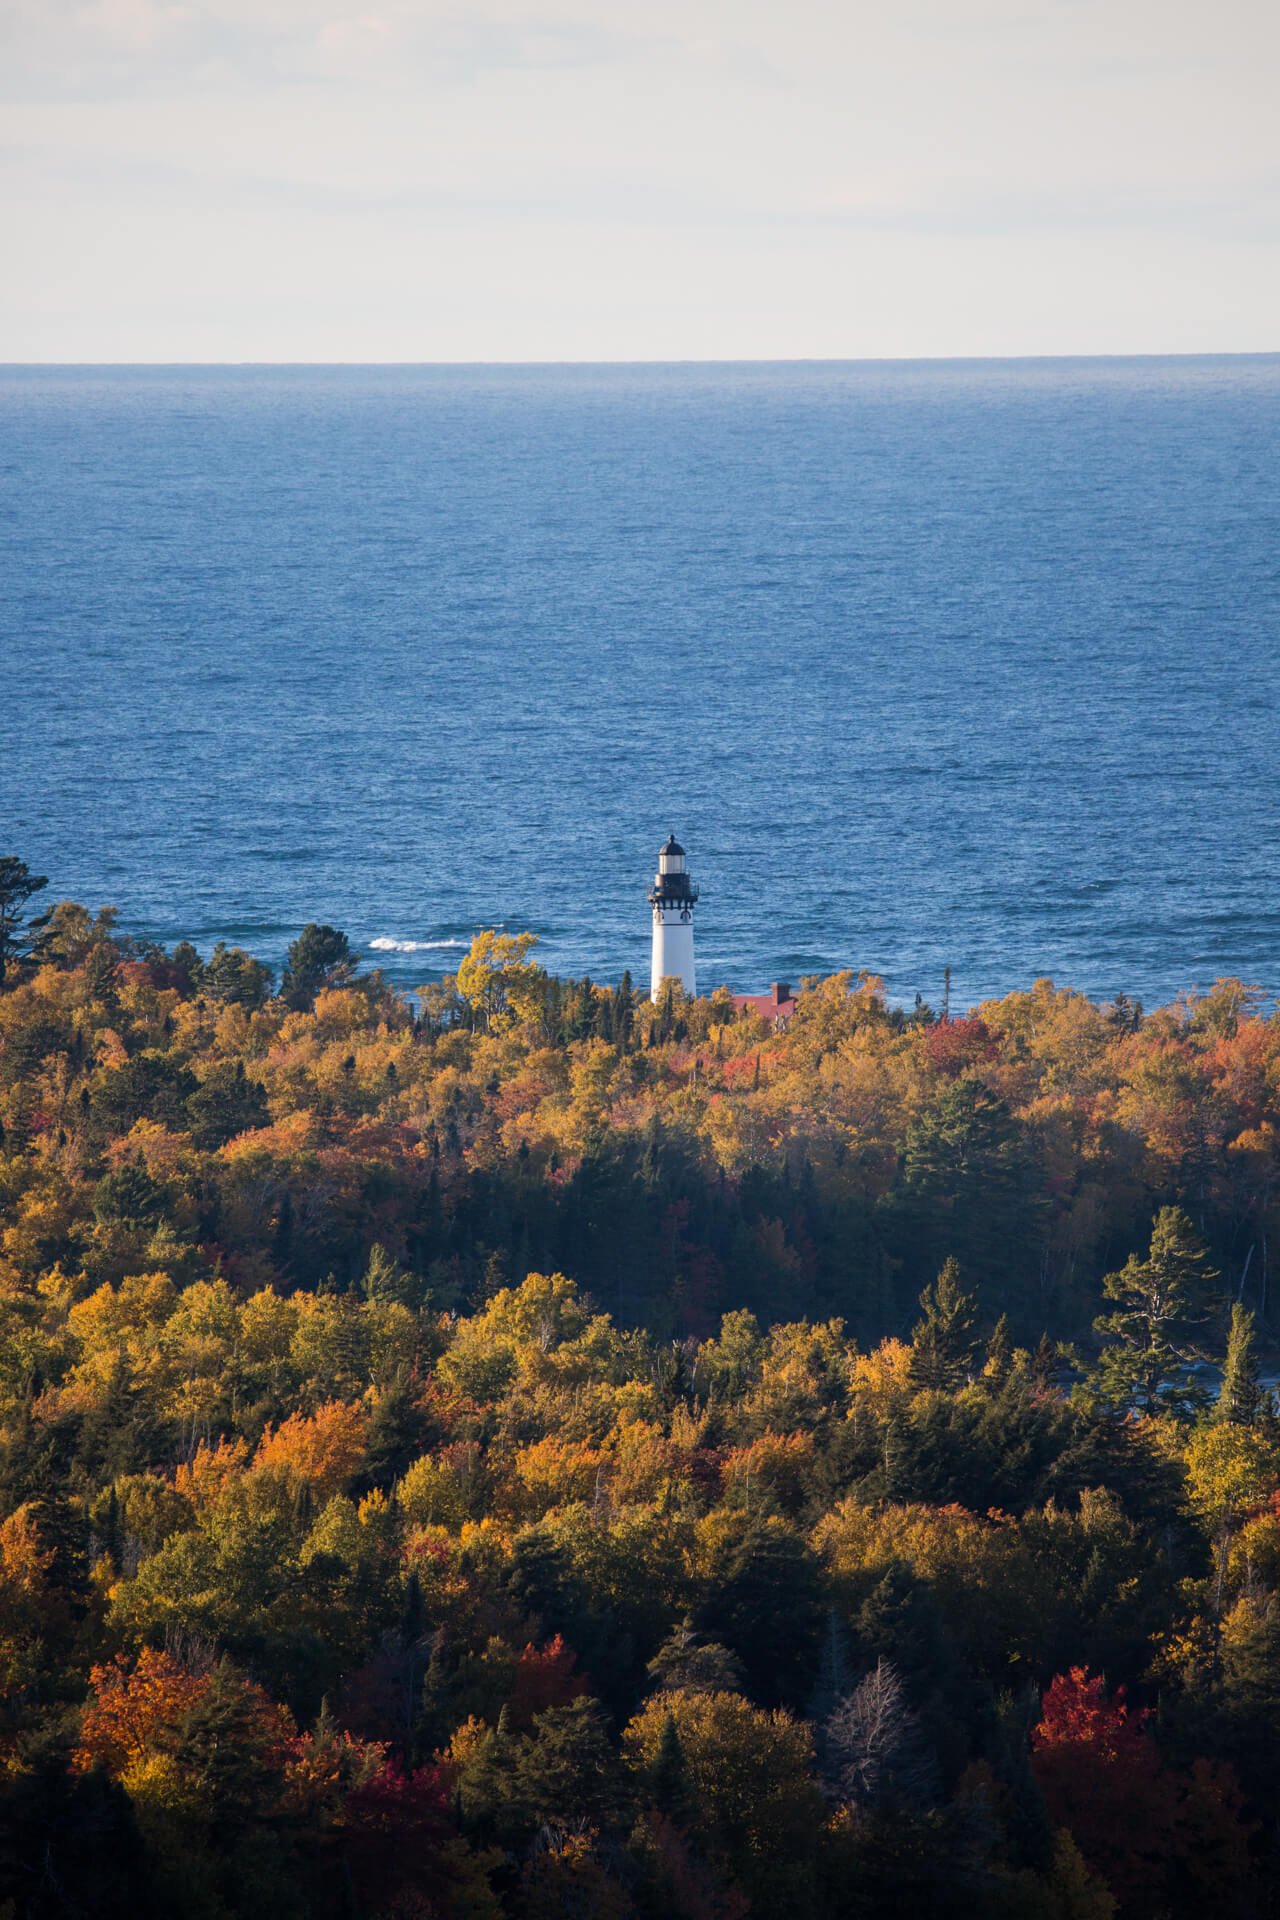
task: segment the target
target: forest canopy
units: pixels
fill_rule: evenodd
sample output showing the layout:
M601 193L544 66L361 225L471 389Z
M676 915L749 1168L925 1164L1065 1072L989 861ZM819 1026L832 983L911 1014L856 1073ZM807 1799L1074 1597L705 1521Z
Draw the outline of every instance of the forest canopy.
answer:
M807 980L784 1031L718 992L699 1000L547 975L531 937L481 932L453 980L400 995L329 925L305 928L281 978L240 949L157 948L70 901L35 914L44 880L10 857L0 877L0 1913L311 1916L879 1916L903 1911L1053 1918L1275 1912L1280 1895L1273 1785L1280 1679L1280 1420L1267 1376L1280 1150L1280 1025L1256 989L1228 979L1152 1012L1040 982L953 1019L893 1008L869 975Z

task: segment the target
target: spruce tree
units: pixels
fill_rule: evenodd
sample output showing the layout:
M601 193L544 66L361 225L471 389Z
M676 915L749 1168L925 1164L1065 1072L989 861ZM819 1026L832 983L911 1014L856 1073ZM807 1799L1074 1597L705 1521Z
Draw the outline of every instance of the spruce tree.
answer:
M1219 1418L1231 1424L1248 1427L1254 1425L1261 1409L1262 1391L1253 1331L1254 1314L1237 1302L1233 1305L1218 1410Z
M123 1534L117 1490L113 1482L98 1528L102 1551L118 1571L123 1565Z
M1042 1335L1031 1358L1031 1373L1037 1389L1045 1393L1053 1386L1060 1359L1058 1348L1050 1339L1046 1330Z
M422 1638L425 1626L426 1614L418 1571L412 1569L405 1585L400 1617L400 1633L407 1644L412 1645Z
M374 1242L370 1249L365 1271L359 1284L365 1299L371 1302L401 1298L401 1276L399 1266L380 1242Z
M510 1287L511 1282L509 1266L505 1252L498 1247L488 1256L483 1273L476 1287L476 1306L478 1311L482 1310L500 1293Z
M961 1288L958 1262L948 1256L938 1276L919 1296L923 1316L912 1335L911 1379L916 1388L952 1391L962 1384L971 1369L976 1348L974 1336L976 1301Z
M992 1333L988 1346L986 1363L983 1372L984 1382L995 1392L999 1392L1007 1382L1012 1366L1012 1338L1007 1314L1001 1314Z
M616 1043L624 1053L629 1050L633 1040L636 998L629 969L624 971L615 994L614 1037Z

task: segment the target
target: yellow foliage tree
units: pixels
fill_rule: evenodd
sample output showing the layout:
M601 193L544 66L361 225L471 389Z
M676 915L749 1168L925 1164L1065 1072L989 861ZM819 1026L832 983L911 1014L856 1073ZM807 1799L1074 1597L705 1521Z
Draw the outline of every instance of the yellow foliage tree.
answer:
M544 972L526 958L537 942L537 936L528 932L509 936L493 930L482 930L474 936L470 949L460 965L457 976L457 991L481 1019L486 1031L496 1031L513 1024L518 1019L527 1018L536 1010L538 981Z
M672 1723L682 1752L693 1831L715 1863L741 1880L763 1913L786 1897L789 1866L813 1846L824 1819L824 1806L814 1775L814 1758L810 1728L783 1710L764 1712L736 1693L681 1690L656 1694L624 1730L624 1751L637 1773L652 1772Z

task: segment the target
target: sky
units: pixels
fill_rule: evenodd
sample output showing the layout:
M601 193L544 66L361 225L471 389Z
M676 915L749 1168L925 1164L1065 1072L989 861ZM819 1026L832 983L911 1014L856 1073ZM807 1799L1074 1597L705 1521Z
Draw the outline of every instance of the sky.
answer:
M446 0L0 0L0 360L11 362L680 360L1273 351L1280 346L1280 8L1272 0Z

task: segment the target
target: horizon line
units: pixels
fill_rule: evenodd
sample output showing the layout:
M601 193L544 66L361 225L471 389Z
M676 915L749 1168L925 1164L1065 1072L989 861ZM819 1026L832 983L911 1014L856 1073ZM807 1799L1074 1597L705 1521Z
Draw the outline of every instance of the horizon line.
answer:
M452 369L764 367L912 366L1071 363L1280 359L1280 347L1271 348L966 354L814 356L696 356L636 358L350 359L240 359L34 360L0 359L0 372L36 370L201 369L233 370Z

